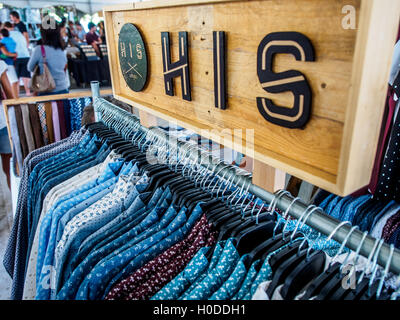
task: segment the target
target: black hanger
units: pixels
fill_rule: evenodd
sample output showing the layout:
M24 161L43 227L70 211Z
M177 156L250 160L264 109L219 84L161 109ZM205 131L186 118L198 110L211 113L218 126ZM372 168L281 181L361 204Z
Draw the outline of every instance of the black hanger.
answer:
M298 253L300 249L305 249L309 246L307 242L299 241L293 241L291 244L290 241L291 241L290 236L287 236L281 239L282 243L281 247L284 245L288 244L288 246L281 250L281 251L270 258L269 262L271 269L275 272L278 268L281 265L291 257Z
M364 277L359 284L358 283L355 290L351 290L345 297L344 299L347 300L360 300L363 295L368 288L370 279Z
M275 225L272 221L268 221L266 222L260 223L254 226L249 228L248 230L244 230L236 237L237 241L237 248L236 246L238 252L241 256L247 253L251 252L252 249L264 241L272 236Z
M160 186L159 180L163 178L163 182L166 179L173 178L180 174L178 174L172 171L167 167L160 165L161 166L154 167L149 170L150 169L145 170L147 171L150 177L149 183L145 191L149 191L154 190L159 186Z
M288 275L292 272L299 263L306 257L308 249L304 249L294 255L280 265L278 267L276 271L274 272L271 283L266 291L266 294L271 298L275 290L279 285L283 284Z
M342 285L338 287L336 291L334 291L331 295L330 300L344 300L346 296L352 292L353 291L355 292L357 287L353 288L355 289L350 288L346 288L346 287ZM362 272L357 272L356 275L356 280L357 278L357 273L358 275Z
M316 300L331 300L332 295L341 287L343 282L343 278L346 276L340 272L338 272L322 287L320 292L316 298Z
M376 295L378 288L379 285L379 281L374 281L367 289L364 293L360 298L360 300L376 300Z
M311 282L307 289L305 294L302 296L300 300L308 300L313 297L318 295L321 291L322 288L328 283L330 279L336 275L338 272L339 274L341 264L339 263L334 263L334 264L328 267L327 269Z
M190 188L194 189L195 188L193 182L189 181L192 183L186 184L187 183L180 185L182 186L178 186L174 191L172 199L172 203L179 206L178 204L180 201L182 194L182 192L185 192Z
M326 255L323 251L319 250L318 251L314 251L297 265L294 270L292 270L285 280L284 285L281 290L282 297L286 300L293 300L312 279L321 274L324 270L325 265Z

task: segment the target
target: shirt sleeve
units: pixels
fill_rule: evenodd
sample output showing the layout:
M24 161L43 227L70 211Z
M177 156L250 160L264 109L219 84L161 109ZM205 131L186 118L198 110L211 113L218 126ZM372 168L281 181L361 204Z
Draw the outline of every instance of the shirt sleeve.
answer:
M22 33L27 32L27 29L25 24L21 21L18 25L19 26L17 26L20 32Z
M31 56L29 60L27 65L27 69L32 73L36 65L39 61L40 57L39 55L40 51L40 46L37 46L33 51Z

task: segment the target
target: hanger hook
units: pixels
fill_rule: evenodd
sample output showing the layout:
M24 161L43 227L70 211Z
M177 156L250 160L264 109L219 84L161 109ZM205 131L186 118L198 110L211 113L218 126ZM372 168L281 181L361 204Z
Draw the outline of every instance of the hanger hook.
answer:
M278 201L282 196L287 194L288 195L292 195L286 190L279 190L274 194L274 198L273 199L269 205L267 211L269 211L271 215L273 215L275 211L276 206Z
M247 174L249 175L243 175L243 181L242 188L240 192L240 196L236 202L234 203L235 208L243 197L243 201L241 205L239 205L239 208L242 208L244 202L246 198L246 195L248 195L248 191L250 187L251 184L249 180L249 182L246 190L243 192L244 187L246 182L245 178L248 176L250 176L250 173ZM232 200L233 202L233 197Z
M245 184L243 182L241 188L237 187L239 186L239 182L242 182L243 178L241 175L237 175L238 178L237 183L236 183L234 192L233 192L227 197L226 202L232 210L233 201L236 196L240 197L239 198L239 201L242 197L242 195L244 187Z
M379 298L381 293L384 281L389 271L389 268L393 257L394 251L394 244L391 244L390 247L390 251L389 255L384 271L383 275L381 277L378 287L376 296Z
M370 289L375 279L377 270L378 270L379 265L377 259L378 261L379 254L383 245L384 241L384 239L381 239L379 243L378 247L375 254L374 255L373 261L371 269L372 275L370 278L369 284L368 287L368 292L370 296Z
M375 239L375 242L373 247L368 257L367 263L366 266L360 275L357 281L357 284L359 284L362 280L365 274L367 269L369 269L370 263L371 265L371 260L373 256L379 242L379 239Z
M282 234L284 240L284 231L285 231L289 221L291 220L287 218L289 214L290 209L296 201L301 200L299 197L295 197L297 198L294 198L286 209L282 217L283 217L284 220L286 220L284 227L282 231ZM276 203L274 203L274 209L272 210L275 210L275 207ZM279 196L284 196L282 195L286 193L283 193Z
M334 257L332 259L330 265L334 264L333 263L338 257L342 252L343 251L346 244L352 233L357 229L358 229L358 226L353 226L348 233L342 243L339 249L336 253ZM341 265L340 270L342 270L343 265Z
M312 212L318 209L319 208L314 205L310 205L304 211L301 216L298 220L294 229L290 237L291 244L293 241L295 233L296 234L299 227L302 228L310 215ZM300 224L302 221L304 217L304 220L301 226L300 225Z

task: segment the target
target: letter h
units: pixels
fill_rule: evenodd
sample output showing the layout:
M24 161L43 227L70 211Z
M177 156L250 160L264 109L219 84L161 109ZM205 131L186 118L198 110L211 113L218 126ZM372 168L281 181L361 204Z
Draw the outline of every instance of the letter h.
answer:
M187 32L179 32L179 60L171 64L170 44L169 37L169 32L161 32L162 51L163 63L163 69L165 89L167 95L174 96L173 78L181 76L182 96L184 100L191 101L191 90L190 81L189 64L188 51Z

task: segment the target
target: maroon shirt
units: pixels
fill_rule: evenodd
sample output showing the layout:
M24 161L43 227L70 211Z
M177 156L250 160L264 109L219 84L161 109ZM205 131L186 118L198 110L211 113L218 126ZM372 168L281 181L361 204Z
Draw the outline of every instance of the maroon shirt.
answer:
M180 273L194 256L201 247L213 245L216 241L216 233L212 232L205 215L203 215L193 228L187 237L167 250L123 280L115 285L104 299L109 300L143 300L151 298L157 292Z
M85 37L86 37L86 41L89 45L93 43L95 41L99 41L99 38L97 34L96 33L88 32Z
M388 242L391 236L397 229L400 225L400 211L399 211L391 217L389 218L384 227L382 233L382 238L387 242Z

